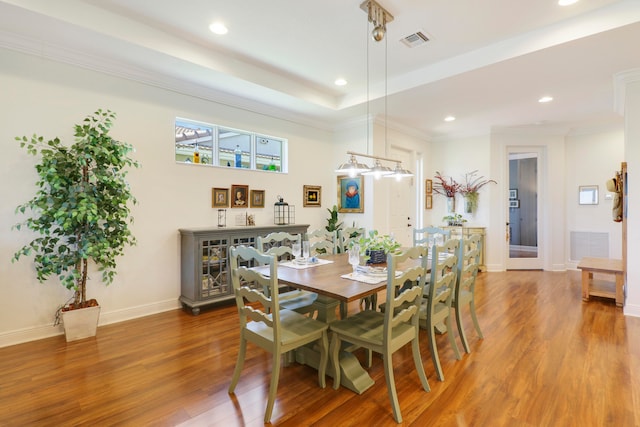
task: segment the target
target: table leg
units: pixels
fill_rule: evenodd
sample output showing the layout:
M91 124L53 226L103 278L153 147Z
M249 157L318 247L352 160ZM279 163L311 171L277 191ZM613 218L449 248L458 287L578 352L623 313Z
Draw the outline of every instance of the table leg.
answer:
M352 354L345 351L341 351L339 364L341 369L341 385L359 394L361 394L375 383L368 373L360 364L358 359ZM317 320L329 323L337 319L336 310L340 303L336 300L319 294L314 304L318 312ZM300 348L295 351L295 360L299 363L307 365L317 369L319 365L320 355L316 344L311 344ZM327 369L327 375L333 378L334 374L330 363Z
M622 307L624 304L624 275L621 273L617 273L615 274L616 286L616 305Z
M590 277L592 277L592 274L588 271L583 269L582 272L582 297L583 301L589 301L589 287Z

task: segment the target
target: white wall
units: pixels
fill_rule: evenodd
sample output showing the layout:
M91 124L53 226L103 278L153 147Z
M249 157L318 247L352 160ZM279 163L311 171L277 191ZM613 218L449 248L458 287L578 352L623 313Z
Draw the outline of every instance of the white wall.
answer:
M640 197L638 197L636 189L640 188L640 169L635 161L640 158L640 108L640 70L636 70L628 76L628 82L624 85L625 101L624 109L625 123L625 158L627 162L628 180L628 193L627 204L628 208L627 227L627 295L624 311L627 315L640 316L640 265L637 261L640 257L640 225L635 218L640 209Z
M54 311L72 295L53 278L47 284L38 284L30 258L11 263L14 252L33 237L29 232L10 229L21 218L14 213L15 207L32 197L35 191L34 159L20 148L14 137L36 133L49 139L58 136L64 141L72 142L73 126L98 108L110 109L118 113L112 135L133 144L136 149L135 158L141 161L142 169L130 171L129 181L139 202L132 210L135 220L132 230L139 244L128 249L119 261L116 280L108 288L98 283L98 274L91 279L90 296L98 299L102 307L101 324L109 323L178 307L179 283L179 241L178 228L217 225L217 211L211 208L211 188L245 184L251 189L266 189L266 208L253 210L258 225L273 223L273 204L278 193L296 207L296 223L309 223L311 229L326 225L327 209L335 203L335 176L327 170L335 165L333 134L329 132L199 99L66 65L0 49L0 90L4 101L0 107L3 125L0 129L3 152L0 161L3 178L0 182L0 272L1 278L0 295L3 305L0 315L0 346L61 333L60 329L51 327ZM174 120L176 116L185 117L286 138L289 142L289 171L288 175L179 164L174 161ZM303 184L323 186L322 208L302 208ZM237 209L228 209L227 225L231 225Z
M566 166L565 171L566 211L566 237L567 244L565 258L570 261L570 231L604 232L609 234L609 257L622 259L622 236L621 223L617 223L612 220L612 197L608 199L605 195L612 194L607 191L605 183L609 179L614 177L616 171L620 171L621 163L624 159L624 131L621 127L611 130L602 130L586 134L572 135L566 138ZM578 205L578 188L582 185L597 185L599 189L599 203L595 205ZM577 262L568 262L568 266L572 268L576 267Z

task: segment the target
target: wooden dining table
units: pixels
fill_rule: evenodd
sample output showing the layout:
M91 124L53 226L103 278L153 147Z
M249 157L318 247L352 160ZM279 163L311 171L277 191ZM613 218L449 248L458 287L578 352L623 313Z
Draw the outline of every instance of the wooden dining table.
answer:
M353 272L352 266L348 262L348 254L325 255L320 259L331 262L325 263L311 264L307 266L292 266L289 261L278 264L278 278L279 282L294 288L314 292L319 295L313 305L318 312L317 319L324 322L330 323L337 319L337 310L341 302L348 303L376 294L386 289L386 277L378 283L372 284L340 277ZM341 384L360 395L374 384L373 380L354 355L348 351L341 351L339 363L341 370ZM312 346L296 349L295 358L297 362L317 368L319 364L319 352ZM268 267L253 267L262 273L268 273ZM327 374L334 377L332 369L328 367ZM340 316L346 316L346 304L344 304L345 309Z

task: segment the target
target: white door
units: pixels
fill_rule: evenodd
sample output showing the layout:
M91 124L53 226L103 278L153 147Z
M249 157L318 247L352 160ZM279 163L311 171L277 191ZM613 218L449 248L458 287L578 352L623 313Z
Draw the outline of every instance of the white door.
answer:
M416 199L416 190L415 183L420 182L415 175L412 177L402 178L399 182L394 178L382 178L389 181L389 228L395 239L404 246L411 246L413 242L413 237L412 233L415 225ZM416 175L419 171L414 170L415 166L413 162L411 153L397 148L392 148L390 157L401 161L404 168L410 170Z
M508 156L509 196L507 202L507 221L506 225L507 243L507 270L543 269L541 233L543 226L540 222L542 209L540 193L541 171L545 170L543 166L544 162L543 150L539 147L508 147Z

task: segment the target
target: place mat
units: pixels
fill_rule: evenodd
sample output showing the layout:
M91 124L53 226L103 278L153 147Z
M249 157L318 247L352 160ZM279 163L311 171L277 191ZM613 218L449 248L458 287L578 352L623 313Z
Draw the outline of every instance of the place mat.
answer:
M341 278L357 281L369 284L378 284L383 282L387 280L387 276L371 275L360 273L350 273L341 275ZM403 273L400 271L396 271L396 277L400 276Z
M312 261L304 263L294 261L284 261L278 264L279 266L283 266L296 269L305 269L331 263L335 262L334 261L317 258L312 258Z

